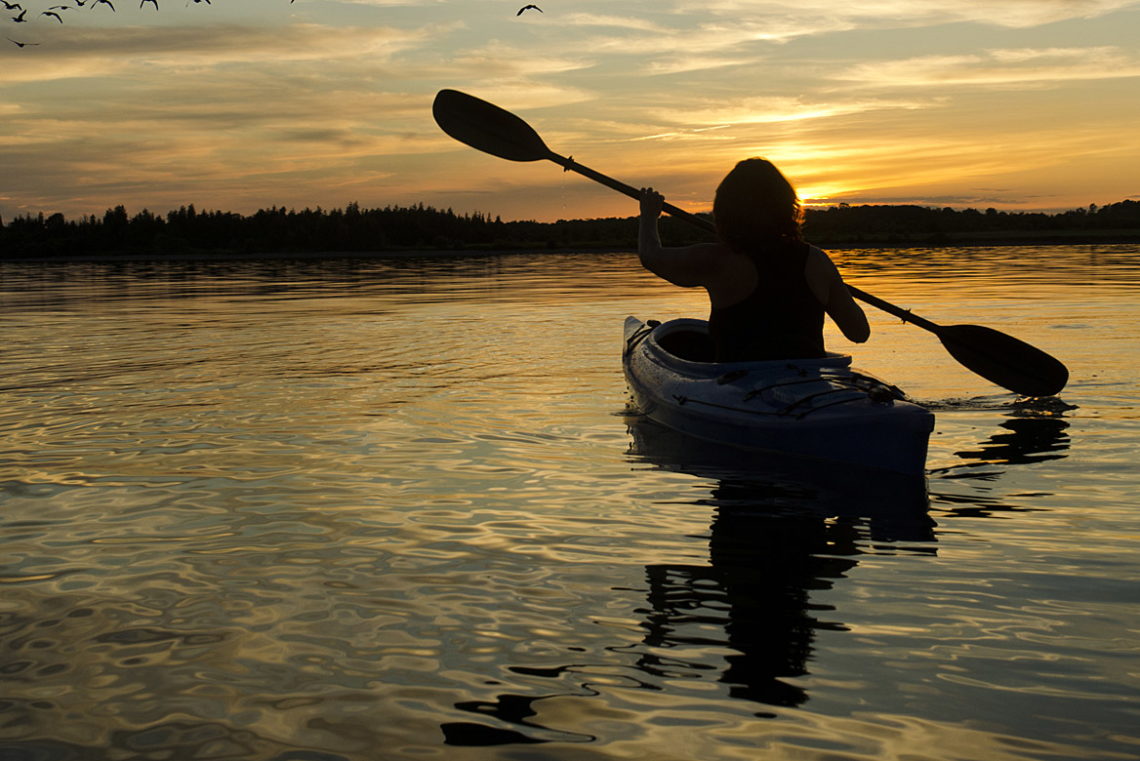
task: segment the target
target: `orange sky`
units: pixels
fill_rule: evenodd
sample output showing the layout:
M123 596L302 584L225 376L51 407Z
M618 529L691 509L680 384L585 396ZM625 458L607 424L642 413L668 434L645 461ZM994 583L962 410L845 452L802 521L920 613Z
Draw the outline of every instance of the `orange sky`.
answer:
M182 205L247 213L274 205L294 208L426 204L519 219L631 215L634 202L546 162L522 165L487 156L450 140L431 121L430 102L440 88L455 88L497 103L530 121L552 149L633 185L653 184L680 207L703 210L719 178L738 159L759 154L776 161L809 201L1056 210L1140 198L1140 3L1121 0L1001 0L948 3L896 0L842 4L821 0L651 0L628 2L540 2L542 14L505 1L294 0L216 0L207 4L159 0L160 10L127 3L62 10L63 23L41 12L70 0L26 0L26 23L0 16L0 217L31 213L99 214L114 204L161 213Z

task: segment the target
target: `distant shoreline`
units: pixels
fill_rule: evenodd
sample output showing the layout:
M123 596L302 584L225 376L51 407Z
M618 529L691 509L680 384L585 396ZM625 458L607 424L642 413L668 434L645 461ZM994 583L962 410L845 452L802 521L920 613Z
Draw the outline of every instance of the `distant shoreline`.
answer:
M299 251L257 252L184 250L175 252L131 251L108 253L14 256L0 256L0 265L7 263L88 263L200 261L204 262L297 260L301 261L352 260L477 258L514 255L527 256L589 254L636 254L635 246L593 247L586 244L552 247L536 247L390 249L369 251ZM812 239L812 243L828 250L903 248L981 248L1015 246L1070 246L1140 244L1140 230L1121 230L1089 235L1089 231L1058 232L1050 235L1009 233L999 236L941 236L924 238L893 236L878 238L867 237L855 240L845 239Z
M636 250L636 217L504 222L481 213L463 215L422 205L366 210L353 203L344 209L295 211L276 207L247 216L223 211L200 212L190 205L160 216L145 209L131 216L120 204L103 215L68 221L62 214L18 217L0 226L0 260L49 261L230 260L390 259L623 252ZM929 248L1026 245L1086 245L1140 242L1140 201L1129 200L1055 214L943 209L912 206L841 206L807 210L803 229L808 240L826 249ZM667 215L659 221L664 245L677 246L712 240L714 234Z

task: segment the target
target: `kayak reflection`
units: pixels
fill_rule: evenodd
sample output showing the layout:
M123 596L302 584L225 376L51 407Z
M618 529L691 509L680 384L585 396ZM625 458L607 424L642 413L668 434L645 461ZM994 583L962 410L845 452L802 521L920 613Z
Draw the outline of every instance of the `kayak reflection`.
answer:
M631 455L653 466L713 479L716 485L703 505L713 508L707 564L666 564L646 566L648 608L643 609L645 634L639 668L658 678L714 679L726 685L731 696L773 706L796 706L808 700L807 690L790 680L808 673L816 631L846 631L829 606L811 601L812 593L829 589L857 565L869 542L922 542L918 551L934 554L933 523L929 516L925 480L786 458L765 457L762 461L729 448L722 449L691 439L642 418L630 419ZM700 650L711 647L729 649L719 673L709 674L709 658Z
M861 520L876 538L927 541L933 539L933 523L929 516L925 477L771 452L756 452L696 439L661 425L639 414L626 417L631 441L629 455L656 468L689 474L719 483L717 492L737 496L750 495L762 507L810 514L817 517ZM713 498L712 505L722 505L721 498ZM738 503L748 499L733 499Z

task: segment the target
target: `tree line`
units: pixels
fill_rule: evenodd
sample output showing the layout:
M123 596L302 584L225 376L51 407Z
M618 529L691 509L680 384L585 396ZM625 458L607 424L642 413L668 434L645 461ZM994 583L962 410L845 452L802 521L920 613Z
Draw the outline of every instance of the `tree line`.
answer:
M0 258L143 254L213 254L220 255L455 250L473 251L574 250L635 250L637 232L636 217L560 220L555 222L509 221L483 213L458 213L421 204L365 209L354 203L340 210L306 209L299 211L275 207L247 215L218 211L199 211L191 204L160 216L145 209L131 216L121 204L99 216L91 215L69 220L61 214L22 215L0 225ZM1072 242L1140 239L1140 201L1128 201L1055 213L921 207L916 205L842 205L806 211L805 236L820 245L922 245L996 243L1007 241ZM710 239L708 234L669 217L661 219L662 237L666 244L677 245Z

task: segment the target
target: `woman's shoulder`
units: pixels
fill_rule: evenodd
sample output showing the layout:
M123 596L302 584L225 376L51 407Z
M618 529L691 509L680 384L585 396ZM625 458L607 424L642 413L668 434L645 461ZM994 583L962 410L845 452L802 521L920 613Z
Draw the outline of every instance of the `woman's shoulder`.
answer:
M821 259L830 261L830 258L826 251L815 244L804 242L803 244L807 250L807 254L809 258Z
M822 303L827 304L830 299L830 294L833 287L843 285L842 277L837 267L825 251L813 245L809 245L804 271L805 279L813 292Z
M830 275L832 273L838 272L836 266L826 251L812 244L807 244L807 253L805 261L805 271L809 276L813 273Z

